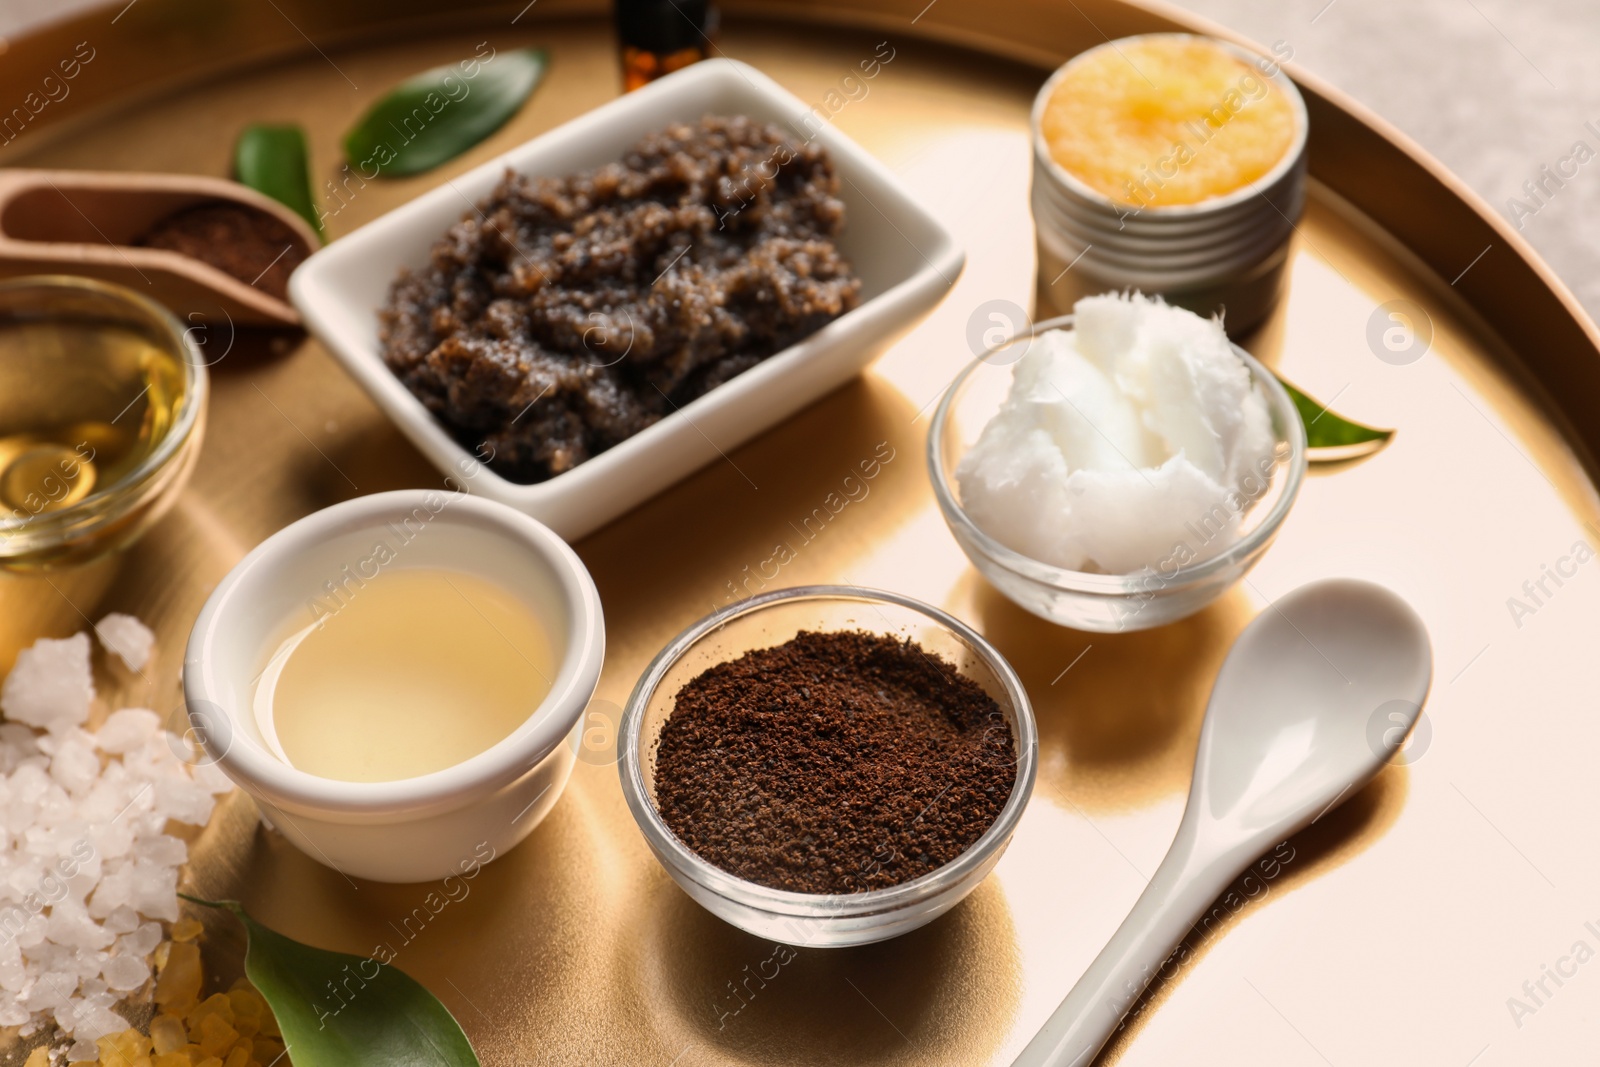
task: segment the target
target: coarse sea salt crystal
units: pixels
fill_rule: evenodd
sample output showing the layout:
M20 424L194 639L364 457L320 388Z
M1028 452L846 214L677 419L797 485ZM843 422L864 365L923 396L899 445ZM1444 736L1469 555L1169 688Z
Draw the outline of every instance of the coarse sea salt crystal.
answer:
M214 762L202 762L191 766L191 772L196 783L214 795L231 792L234 787L232 782Z
M45 943L45 933L48 919L42 914L34 914L24 925L22 930L16 936L17 944L25 951Z
M118 940L117 949L120 954L142 957L149 955L160 943L163 937L163 932L159 923L150 922L139 925L135 930L124 935Z
M107 615L95 626L95 633L102 646L135 672L141 671L148 664L155 641L154 633L137 618L127 614L114 612Z
M68 898L64 898L51 905L46 932L47 939L57 945L70 948L103 948L109 946L115 938L90 917L82 905Z
M103 751L120 754L141 748L160 731L161 723L155 712L138 708L124 708L110 714L102 727L94 735L96 743Z
M102 925L107 931L116 934L128 934L139 928L138 913L131 907L125 904L113 908L106 916Z
M210 791L186 777L179 778L171 777L155 781L156 810L172 820L197 826L204 826L208 821L215 802Z
M78 976L65 970L47 970L41 971L36 981L18 998L23 1007L30 1012L42 1012L71 1010L72 996L66 991L77 989ZM64 961L56 960L54 966L61 966Z
M114 863L107 863L107 871L101 878L88 902L87 909L92 917L109 919L113 914L125 909L133 910L134 893L132 864L125 861Z
M87 634L80 633L65 639L42 639L18 654L16 662L0 689L0 709L9 721L54 731L81 724L87 720L94 694L90 662L90 644Z
M100 1055L94 1040L127 1029L128 1021L114 1009L123 998L149 987L150 955L162 941L162 924L178 918L177 882L188 851L183 839L167 832L169 823L204 825L229 782L214 766L185 762L186 742L162 729L160 718L146 708L114 711L97 733L82 729L93 699L87 634L61 641L42 641L19 654L16 666L0 687L0 707L9 719L0 725L0 1023L26 1036L51 1023L75 1042L65 1051L68 1062L93 1061ZM102 642L131 666L143 666L138 648L119 647L101 631ZM135 633L127 624L113 623L110 630Z
M81 731L74 731L75 736L68 736L60 741L53 756L51 767L51 777L71 795L76 797L86 794L96 781L100 770L100 758L90 737Z
M174 921L180 916L176 892L178 869L135 860L133 882L135 908L142 914L151 918Z
M150 978L150 967L141 956L113 956L107 960L101 972L111 990L129 991L139 988Z
M85 1002L75 1014L78 1021L73 1035L81 1039L94 1040L112 1034L121 1032L129 1027L129 1022L108 1007L95 1003Z

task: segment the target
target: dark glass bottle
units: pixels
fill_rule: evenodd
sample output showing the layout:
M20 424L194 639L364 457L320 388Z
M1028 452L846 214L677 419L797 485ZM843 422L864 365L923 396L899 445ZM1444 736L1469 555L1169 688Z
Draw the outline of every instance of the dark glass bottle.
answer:
M631 91L661 76L710 56L718 26L718 12L710 0L615 0L614 12L621 53L625 91Z

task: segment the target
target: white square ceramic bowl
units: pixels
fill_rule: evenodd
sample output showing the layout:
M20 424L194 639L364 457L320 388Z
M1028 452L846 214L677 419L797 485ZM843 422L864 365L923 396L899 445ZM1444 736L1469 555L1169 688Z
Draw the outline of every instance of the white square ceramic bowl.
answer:
M471 480L470 490L525 511L569 539L581 537L844 383L932 309L960 275L966 256L949 231L909 196L890 171L764 74L738 61L715 59L696 64L585 114L419 197L317 252L292 275L289 293L308 326L412 442L440 469L459 478L477 464L385 366L378 349L378 311L399 268L424 265L434 242L494 187L508 166L522 173L563 176L617 160L642 136L676 121L695 121L707 113L747 115L814 138L829 150L840 178L847 219L839 244L862 280L862 302L856 309L615 447L546 482L522 485L482 468Z

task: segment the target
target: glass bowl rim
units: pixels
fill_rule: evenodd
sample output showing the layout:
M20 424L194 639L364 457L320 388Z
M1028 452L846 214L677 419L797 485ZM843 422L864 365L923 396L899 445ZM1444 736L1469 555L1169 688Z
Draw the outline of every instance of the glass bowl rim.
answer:
M926 441L926 456L933 492L947 523L991 560L1024 577L1050 587L1066 591L1105 595L1125 595L1142 591L1140 585L1151 573L1160 575L1162 590L1201 582L1257 553L1273 538L1296 500L1308 467L1306 432L1297 408L1275 373L1230 339L1229 346L1245 364L1255 382L1266 389L1275 416L1288 428L1287 441L1290 448L1283 491L1257 527L1214 556L1177 568L1169 575L1149 567L1123 574L1073 571L1031 558L999 542L970 519L948 485L941 444L954 401L974 373L998 351L1053 330L1072 327L1075 316L1070 314L1037 322L995 344L965 366L946 388L931 419Z
M647 841L673 876L681 874L725 900L770 914L806 919L856 918L900 910L937 897L959 885L1009 841L1031 797L1036 778L1038 739L1036 720L1025 687L1007 660L977 630L937 607L891 591L851 585L821 584L779 589L751 596L708 614L679 633L651 660L630 694L619 728L619 769L625 799ZM779 605L808 600L884 602L919 614L967 643L998 679L1013 707L1014 738L1017 748L1016 772L1010 797L992 823L959 855L932 871L890 887L854 893L807 893L770 887L733 875L693 852L666 825L645 786L642 769L644 754L640 739L646 707L667 673L694 644L734 620Z
M95 517L110 518L139 503L144 487L185 449L206 405L209 383L207 367L189 332L167 307L131 289L87 277L61 274L38 274L0 280L0 293L29 288L67 290L93 293L112 301L132 306L149 315L167 336L184 368L185 395L177 417L154 449L137 466L103 489L96 488L79 501L57 511L42 512L19 520L0 513L0 533L46 537L50 531ZM47 313L41 321L51 321Z

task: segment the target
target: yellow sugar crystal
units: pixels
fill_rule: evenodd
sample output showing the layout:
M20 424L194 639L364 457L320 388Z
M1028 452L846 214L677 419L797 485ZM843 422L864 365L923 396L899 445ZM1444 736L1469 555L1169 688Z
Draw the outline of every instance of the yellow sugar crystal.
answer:
M148 1055L133 1057L127 1056L113 1046L107 1046L101 1050L99 1059L95 1062L103 1067L151 1067L152 1061Z
M192 918L184 918L173 923L170 928L169 935L172 940L178 942L187 942L195 940L203 931L203 925L198 921Z
M145 1067L149 1062L149 1038L133 1028L102 1037L95 1041L99 1052L99 1063L119 1067Z
M199 1024L200 1044L203 1051L209 1056L223 1056L233 1047L239 1036L235 1029L217 1013L210 1013L203 1016Z
M284 1049L282 1043L269 1038L258 1038L253 1040L252 1059L258 1063L269 1067L282 1056Z
M235 1046L228 1054L224 1061L224 1067L245 1067L250 1059L250 1055L247 1049Z
M235 1015L233 1024L242 1037L250 1037L260 1032L263 1017L267 1014L264 1002L252 989L235 989L228 994L232 1003Z
M49 1067L49 1057L46 1047L40 1046L31 1051L23 1067Z
M223 1062L219 1057L213 1056L208 1056L198 1061L197 1067L223 1067Z
M250 1035L257 1033L281 1039L281 1034L270 1006L247 978L240 978L230 987L229 996L234 1009L234 1025L244 1033L242 1026L251 1026Z
M223 1021L231 1026L233 1019L233 1010L231 1001L228 995L223 993L215 993L188 1011L186 1018L191 1031L197 1031L204 1019L213 1015L220 1016Z
M199 949L194 942L169 942L160 947L169 948L167 959L159 974L154 995L156 1004L170 1014L185 1014L196 1004L203 982L203 974Z
M168 962L172 943L169 941L165 941L156 947L153 957L154 965L157 971L164 970Z
M1235 191L1263 177L1283 159L1298 133L1298 115L1286 94L1262 72L1211 40L1178 36L1152 36L1100 47L1076 59L1061 77L1041 113L1040 130L1052 160L1087 185L1115 201L1145 207L1191 204Z
M150 1035L156 1054L163 1054L176 1052L189 1042L183 1020L177 1016L168 1014L160 1014L153 1018L150 1029Z
M246 986L232 989L228 995L232 1005L236 1021L247 1018L258 1020L265 1014L265 1002L253 988Z
M152 1067L193 1067L193 1061L185 1054L181 1052L158 1053L152 1061Z

